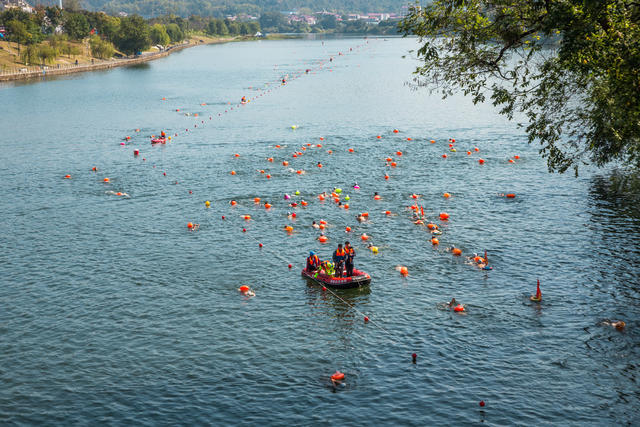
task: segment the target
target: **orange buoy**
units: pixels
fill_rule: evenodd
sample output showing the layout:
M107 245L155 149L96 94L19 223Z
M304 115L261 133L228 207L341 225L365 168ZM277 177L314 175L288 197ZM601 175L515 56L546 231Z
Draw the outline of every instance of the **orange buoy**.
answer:
M481 165L485 163L485 160L481 158L479 160L478 158L478 163Z
M367 241L369 238L369 236L365 233L364 232L361 236L361 238L363 241Z
M388 210L386 211L385 212L386 215L391 215L391 211Z
M319 140L323 141L324 139L324 137L320 137Z
M433 230L437 228L437 226L436 225L432 223L428 223L427 226L427 227L429 230Z
M389 178L389 175L385 175L384 178L386 180L390 179Z
M361 213L362 216L366 218L369 217L369 213L367 212L363 212L365 213Z
M322 148L322 144L316 144L317 149L318 148Z
M281 145L275 145L275 148L281 148Z
M451 142L449 145L449 148L453 148L454 146Z
M328 238L326 236L322 235L318 237L318 241L322 243L323 243L327 242Z
M70 179L71 177L72 176L68 174L64 176L64 179Z
M439 216L441 220L448 220L449 218L449 214L445 212L441 212Z
M466 153L467 155L471 155L472 154L471 151L467 151Z
M251 218L251 216L249 215L244 215L244 219L246 220L250 220Z
M97 171L97 167L93 166L95 167L92 167L92 171Z
M453 248L452 250L452 254L456 256L460 256L462 253L461 249L457 248Z
M411 197L414 199L417 199L418 197L418 195L414 193L414 195L413 193Z
M478 147L474 147L474 151L477 152L479 152L479 148Z
M391 167L396 167L397 165L397 163L395 162L391 162Z
M272 205L268 203L265 203L264 205L266 209L270 209Z
M347 226L345 229L346 232L350 232L352 231L351 227Z
M121 192L117 192L116 195L118 196L122 196L123 193Z
M236 153L235 155L234 153L234 157L237 157L235 158L240 157L240 155Z
M451 194L446 192L443 194L444 199L445 198L450 198L451 196Z
M505 197L510 198L515 198L516 196L515 194L511 193L505 195L507 196Z
M408 137L407 140L408 141L412 141L412 138Z
M353 148L349 148L348 151L352 153L354 152L354 149Z
M344 209L349 209L349 204L347 203L343 205Z
M402 156L403 153L401 151L397 151L396 153L398 156Z
M187 226L190 230L191 229L193 228L193 224L192 222L188 222Z
M462 304L458 304L454 309L455 312L464 312L465 310Z
M318 195L318 199L322 201L326 200L325 199L325 196L323 194L319 194L321 195Z
M232 175L236 175L236 172L232 170L230 173Z
M318 163L317 166L318 168L322 168L324 166L320 163Z
M287 161L283 161L282 164L284 166L288 166L289 164L289 162Z
M325 220L321 220L320 219L319 224L323 225L327 225L327 222Z
M293 227L288 225L283 228L288 232L292 232L293 231Z
M433 144L436 142L436 141L432 139L431 141L430 139L430 143Z
M110 182L110 179L108 178L105 178L104 177L103 182L107 183Z
M332 154L332 150L328 150L328 152L327 150L328 154Z
M326 225L321 223L320 225L319 223L319 228L320 230L324 230L326 227Z
M274 161L272 157L271 157L267 159L269 162L273 162Z
M238 289L241 293L247 292L251 289L248 286L244 285L242 286Z
M332 375L331 376L331 380L334 381L340 381L344 380L345 376L345 374L338 371L337 371Z
M381 196L379 195L375 195L374 198L374 200L380 200L381 198Z
M308 204L309 203L304 200L300 200L302 201L300 202L302 206L307 206Z
M265 174L265 170L260 170L261 175L262 174Z
M231 206L236 206L237 204L238 203L234 200L231 200L230 203Z
M521 158L520 157L519 155L515 155L514 157L516 160Z
M514 163L516 162L512 159L509 159L509 163Z
M442 154L442 158L446 159L448 157L447 154Z
M341 200L337 197L336 197L333 199L335 203L339 203L340 201Z
M375 138L380 139L383 137L381 135L376 135L378 136Z
M267 174L266 177L267 179L271 179L271 175L269 174Z
M394 129L393 132L394 133L399 133L399 130L398 129Z
M390 162L394 160L390 157L387 157L385 160L388 162Z
M407 267L403 266L401 266L399 271L402 276L408 276L408 271Z
M431 239L432 246L433 245L437 245L439 244L439 240L438 239L434 237L434 238Z
M292 156L293 158L297 158L297 154L295 152Z

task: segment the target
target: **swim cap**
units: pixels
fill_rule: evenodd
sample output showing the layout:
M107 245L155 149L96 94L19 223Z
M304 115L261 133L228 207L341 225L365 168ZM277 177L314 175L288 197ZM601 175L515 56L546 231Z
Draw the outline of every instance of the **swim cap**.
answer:
M316 254L312 251L309 252L310 256L312 256Z

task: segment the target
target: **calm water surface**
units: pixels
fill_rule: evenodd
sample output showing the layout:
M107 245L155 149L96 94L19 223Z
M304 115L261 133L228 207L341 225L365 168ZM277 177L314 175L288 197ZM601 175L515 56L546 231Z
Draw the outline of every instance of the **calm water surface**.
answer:
M473 107L465 98L442 99L406 87L415 63L400 57L417 44L411 39L347 39L269 41L197 47L142 66L0 86L0 218L0 424L276 424L280 425L379 424L637 424L640 420L638 383L640 211L637 197L613 192L607 172L584 170L580 177L552 175L519 129L486 106ZM312 248L324 258L345 238L355 242L357 266L372 274L371 288L331 294L299 278L306 254ZM414 192L430 220L447 211L440 247L432 247L428 231L411 223L408 207ZM468 254L487 250L494 270L485 273L444 251L453 244ZM349 211L316 199L317 193L340 186L351 198ZM291 222L283 195L298 190L308 203ZM311 221L328 220L329 244L319 245ZM163 129L178 136L165 146L151 147L148 137ZM467 305L467 315L458 315L438 307L453 297ZM358 236L365 231L381 249L377 255L368 252ZM544 299L540 306L527 301L540 277ZM599 324L603 319L626 320L624 333ZM346 384L334 388L328 377L338 369L346 373ZM236 289L245 283L256 290L255 298L243 298ZM369 211L371 221L358 225L354 214ZM275 205L268 211L252 202L255 196ZM403 280L394 268L406 265L411 275ZM457 153L448 152L447 138L456 138ZM313 143L301 158L292 157L305 143ZM201 225L196 233L186 230L188 221ZM389 155L399 164L395 169L384 165ZM277 82L286 73L292 78L284 87ZM256 98L239 108L240 97ZM295 226L292 235L282 231L287 224ZM513 191L515 199L497 197Z

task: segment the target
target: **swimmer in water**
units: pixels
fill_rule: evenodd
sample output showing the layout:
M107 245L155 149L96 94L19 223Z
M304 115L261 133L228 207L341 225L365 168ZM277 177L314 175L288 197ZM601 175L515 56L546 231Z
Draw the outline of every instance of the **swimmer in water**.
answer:
M618 331L622 331L626 327L626 323L622 320L618 321L611 321L607 319L603 321L599 324L606 326L611 326L618 330Z
M320 228L319 224L315 223L317 222L315 221L312 222L312 226L314 229L318 229Z
M451 298L453 299L448 303L449 308L453 308L453 307L457 306L457 302L455 298Z
M356 215L357 221L361 222L365 222L366 220L366 219L362 214L361 212L360 214Z
M287 217L290 221L291 220L295 217L293 217L293 213L289 212L287 212Z
M360 187L356 181L353 186L354 189L360 189Z
M249 288L247 286L247 288L245 291L242 287L240 291L242 295L249 297L253 297L255 296L255 292Z

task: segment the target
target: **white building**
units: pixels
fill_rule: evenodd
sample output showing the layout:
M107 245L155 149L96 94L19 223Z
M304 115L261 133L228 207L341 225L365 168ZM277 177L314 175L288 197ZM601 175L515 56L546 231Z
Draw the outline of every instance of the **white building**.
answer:
M5 10L17 8L25 12L29 13L33 13L34 9L24 0L0 0L0 10Z

